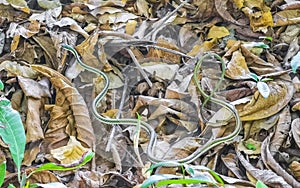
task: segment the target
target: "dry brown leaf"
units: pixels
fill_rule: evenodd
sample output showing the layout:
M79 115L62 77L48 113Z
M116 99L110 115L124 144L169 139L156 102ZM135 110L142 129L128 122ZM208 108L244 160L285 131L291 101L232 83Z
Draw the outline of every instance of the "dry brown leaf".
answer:
M142 68L147 72L158 77L162 79L170 79L174 78L178 71L179 67L177 64L169 64L158 62L147 62L149 63L144 63L142 64Z
M32 78L33 79L38 77L39 73L33 70L29 67L25 66L23 66L14 61L11 61L7 60L2 62L1 62L0 66L0 70L6 70L8 72L8 76L20 76L28 78Z
M70 85L72 85L69 80L59 73L51 69L44 66L36 66L32 66L32 67L49 78L56 90L56 102L54 106L49 107L51 118L48 123L48 129L45 135L45 149L48 151L66 145L69 139L69 136L76 136L77 139L82 142L83 146L91 148L95 147L94 146L95 138L92 127L88 109L85 102L82 97L75 88ZM66 84L65 80L68 82Z
M201 147L201 140L198 138L188 137L186 137L173 144L169 150L166 150L166 149L162 152L166 155L163 157L162 157L163 159L168 160L181 159L189 156L190 155L200 147Z
M59 70L61 68L60 66L61 62L59 58L58 57L57 53L58 53L55 45L51 38L47 36L33 36L33 38L39 45L43 50L43 51L45 54L44 56L47 64L54 68L55 70Z
M268 168L273 170L277 174L284 179L287 183L293 187L299 187L300 185L300 183L295 180L293 176L283 169L278 162L276 162L271 153L269 149L270 141L270 136L269 136L263 141L262 146L262 151L261 156L264 163Z
M271 68L275 66L271 63L267 62L261 58L254 54L248 49L245 46L241 45L240 48L242 53L246 60L248 66L255 67L271 67Z
M228 153L227 155L223 155L222 154L221 159L224 164L237 178L241 179L245 179L245 178L241 170L238 165L238 160L236 155L232 153Z
M65 98L61 98L65 100L63 104L63 106L66 106L71 110L72 116L68 118L69 123L74 123L74 127L71 128L71 132L76 132L76 138L80 141L82 142L83 146L86 146L90 148L93 148L95 141L95 137L89 114L85 101L75 88L68 85L61 79L53 77L55 78L50 78L51 82L58 91L56 92L61 92L64 97ZM63 101L59 101L60 99L58 96L56 99L57 105Z
M57 176L53 173L49 171L42 171L32 174L27 180L27 181L33 184L36 183L47 183L56 182L60 182L60 181ZM12 184L15 185L19 184L17 176L17 173L11 173L6 176L4 183L2 186L3 187L8 187L8 184ZM26 174L30 174L36 168L28 168L30 169L26 169Z
M76 21L69 17L64 17L62 18L58 21L55 22L54 25L61 27L69 26L71 30L78 32L80 34L86 38L90 37L89 36L89 34L80 27Z
M30 10L28 6L26 1L24 0L3 0L3 1L4 4L8 3L13 7L22 11L28 14L30 13Z
M131 20L127 22L126 25L126 29L125 27L126 34L133 35L135 32L136 27L137 23L137 21L133 20Z
M240 51L235 51L234 53L233 51L232 57L230 61L227 65L226 74L226 76L232 79L236 79L238 80L245 79L249 79L249 76L250 72L248 68L247 64L244 57Z
M267 118L262 119L253 121L254 122L246 122L244 126L244 130L245 134L244 139L252 138L256 140L260 140L260 136L259 133L263 130L269 130L273 127L278 123L279 115L277 114L274 115Z
M292 111L298 111L296 110L300 111L300 102L298 102L292 106Z
M283 178L272 171L270 170L263 170L256 168L250 164L250 162L246 160L244 156L242 155L240 151L236 150L238 158L241 163L247 171L249 173L256 179L261 181L268 186L275 187L281 187L292 188L292 186L287 183Z
M60 106L53 105L49 106L44 107L50 111L50 119L47 126L47 130L45 134L45 138L43 143L43 147L46 153L50 153L50 150L53 149L61 147L66 145L69 139L69 135L66 134L66 128L68 125L68 117L71 116L71 112L68 108L68 106L64 106L64 107ZM61 99L59 100L62 100L62 96L58 96L56 97ZM58 104L61 105L63 104Z
M280 112L278 122L274 133L271 139L270 146L270 150L273 155L275 155L283 145L287 138L290 130L291 122L291 116L290 111L288 106L287 106Z
M87 171L85 172L81 171L77 171L75 174L74 180L68 183L68 187L120 187L120 185L124 186L125 187L133 187L133 182L126 178L124 175L117 172L111 171L104 173L97 171Z
M41 84L38 82L31 79L26 78L19 76L18 77L18 82L24 93L27 97L31 97L35 99L40 99L43 97L49 97L51 96L49 87L46 86Z
M274 16L274 25L275 27L282 26L298 24L300 23L299 11L296 9L294 10L285 10L277 12Z
M291 126L291 132L293 136L293 138L298 147L300 148L300 118L297 118L293 120Z
M300 182L300 163L297 161L292 161L292 162L289 166L289 168L295 177L298 182Z
M219 15L225 20L240 26L246 25L239 22L231 16L231 15L227 9L227 4L228 0L215 0L215 7Z
M245 104L235 105L238 110L242 121L247 121L261 119L268 117L276 113L286 106L291 99L293 95L294 91L293 85L290 82L281 80L275 81L267 82L270 89L270 96L266 99L260 95L258 91L257 90L249 103Z
M63 164L71 164L76 163L76 162L81 160L84 154L89 151L89 149L82 146L80 142L78 142L74 136L70 136L70 139L66 146L64 146L54 149L53 148L50 152L54 158L60 161L62 165Z
M27 114L25 127L26 131L26 143L33 142L37 141L44 138L44 133L42 128L41 115L40 115L42 111L41 110L44 104L44 101L40 99L36 99L29 97L28 96L27 103Z
M154 60L161 59L168 62L173 63L179 64L181 60L181 57L178 55L168 52L165 51L152 48L151 47L147 55L147 58L154 59ZM157 45L159 46L173 50L180 51L176 44L172 43L165 39L161 37L157 40Z
M29 166L31 166L33 161L37 160L37 156L41 151L41 146L40 148L42 140L40 140L40 141L28 143L26 145L26 149L24 154L24 158L22 162L22 165Z

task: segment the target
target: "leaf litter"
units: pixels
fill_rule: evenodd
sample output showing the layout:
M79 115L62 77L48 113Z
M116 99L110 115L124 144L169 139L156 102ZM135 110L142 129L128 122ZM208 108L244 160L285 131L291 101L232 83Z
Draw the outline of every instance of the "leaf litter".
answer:
M109 76L111 83L107 94L97 108L99 113L114 118L137 118L136 113L140 114L141 121L146 121L153 127L158 135L157 147L154 154L161 159L179 159L190 155L211 138L225 137L235 129L231 114L220 106L209 101L205 106L204 101L192 80L194 65L203 54L212 51L220 55L226 64L225 78L218 90L214 91L221 74L220 63L212 59L205 60L197 77L201 82L201 87L208 93L214 93L214 97L227 102L235 106L242 121L243 129L235 140L215 147L196 159L193 164L202 164L219 173L226 185L253 187L258 180L271 187L299 187L299 71L299 8L297 1L258 1L248 0L220 1L154 1L140 0L90 1L63 2L57 1L0 1L0 61L1 79L5 87L1 94L10 100L13 108L21 114L23 124L26 131L26 146L22 168L28 174L33 171L40 165L50 161L59 164L74 164L87 151L95 151L96 155L92 162L76 171L64 172L48 171L40 172L30 177L30 183L49 184L54 181L65 187L138 187L150 176L143 172L150 163L145 152L150 138L142 128L138 140L138 153L136 149L137 140L135 127L118 125L110 126L100 123L92 114L92 101L103 89L104 79L78 67L75 59L69 56L60 46L65 43L75 47L84 63L102 70ZM7 145L0 141L0 151L4 156L0 162L7 161L8 165L4 186L11 184L17 185L16 179L17 171L13 167ZM256 83L248 76L253 72L260 80ZM176 170L167 170L164 172L176 175ZM263 83L264 78L271 80Z

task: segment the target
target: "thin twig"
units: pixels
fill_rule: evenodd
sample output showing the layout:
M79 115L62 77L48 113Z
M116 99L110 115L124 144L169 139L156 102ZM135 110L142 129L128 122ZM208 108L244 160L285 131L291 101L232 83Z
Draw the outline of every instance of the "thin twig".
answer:
M195 57L187 55L179 51L166 48L160 46L152 45L145 45L148 47L154 48L165 51L171 53L175 54L176 55L180 55L180 56L192 59Z
M150 88L152 88L152 84L153 85L151 81L149 79L146 73L142 68L135 56L131 49L127 48L127 51L131 57L137 68L144 78L148 84Z
M126 98L126 93L128 86L128 79L126 75L125 77L124 86L122 94L121 101L119 107L119 109L116 116L116 119L119 119L121 115L122 110L123 110L125 98ZM113 125L110 135L110 136L107 143L106 150L107 152L110 151L112 142L114 139L115 134L117 126L119 129L119 126L115 125Z

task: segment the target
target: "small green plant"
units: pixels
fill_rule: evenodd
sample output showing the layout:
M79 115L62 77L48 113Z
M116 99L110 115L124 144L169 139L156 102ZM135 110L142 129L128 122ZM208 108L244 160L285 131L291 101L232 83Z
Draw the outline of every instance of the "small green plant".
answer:
M262 182L259 180L256 182L256 188L268 188L268 186L267 186Z
M150 175L153 171L153 170L159 167L179 167L181 171L182 175L164 174L158 174L152 175L147 179L144 182L141 186L141 188L147 188L150 186L155 184L155 187L159 187L167 185L178 184L186 185L191 184L202 184L211 185L219 187L224 185L224 183L220 176L212 170L206 167L202 166L195 166L183 163L180 163L172 161L167 161L163 162L160 162L153 165L145 172L150 172ZM213 179L206 174L204 173L200 173L204 171L207 172L213 177Z
M250 78L251 78L256 81L256 85L258 89L258 90L260 93L264 98L268 98L268 97L270 94L270 89L266 82L273 80L270 78L264 78L255 74L256 73L251 73L249 74Z
M47 163L39 167L32 172L26 177L26 173L21 174L21 165L24 157L26 138L24 127L20 116L18 112L12 108L10 101L3 97L0 97L0 135L3 141L9 146L9 150L12 156L12 158L17 168L18 180L21 187L29 188L34 187L39 187L35 184L30 185L27 179L34 173L46 170L51 170L64 171L77 169L84 165L92 159L95 153L90 150L83 155L81 159L78 163L67 165L60 165L52 163ZM0 165L0 188L4 182L6 171L6 161L3 161ZM4 90L4 84L0 79L0 90ZM14 188L14 185L11 184L7 187Z

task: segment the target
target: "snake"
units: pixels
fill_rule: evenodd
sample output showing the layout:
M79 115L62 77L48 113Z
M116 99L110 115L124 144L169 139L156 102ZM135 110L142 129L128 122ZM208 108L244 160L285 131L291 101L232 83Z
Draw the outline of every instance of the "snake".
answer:
M149 136L149 142L146 151L147 156L150 161L154 163L169 161L180 163L191 163L211 149L220 144L233 140L239 133L242 127L242 124L238 112L234 106L226 102L213 97L212 95L209 95L204 92L201 87L197 76L202 64L203 60L209 56L213 56L222 63L223 73L225 70L225 63L219 55L213 53L204 55L200 58L196 64L194 69L193 78L197 88L202 96L204 98L220 105L231 112L235 118L235 127L233 131L228 135L223 137L215 138L211 139L188 156L184 158L178 159L162 159L155 157L154 152L157 140L157 135L153 127L149 124L144 121L140 121L137 119L126 119L128 118L116 119L106 117L98 113L97 108L101 100L104 98L108 91L110 83L108 76L102 71L83 63L77 51L71 46L67 44L62 44L61 47L66 50L72 53L76 59L79 65L83 67L86 70L94 73L99 76L103 77L105 81L104 87L98 95L94 99L92 102L92 112L96 119L102 123L110 125L118 124L123 125L131 125L139 126L146 131Z

